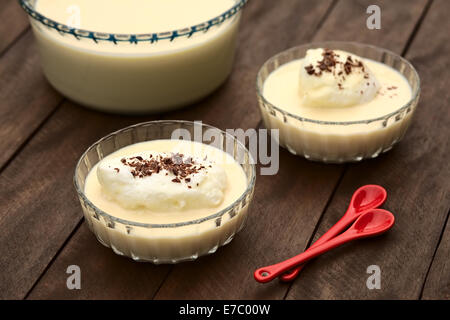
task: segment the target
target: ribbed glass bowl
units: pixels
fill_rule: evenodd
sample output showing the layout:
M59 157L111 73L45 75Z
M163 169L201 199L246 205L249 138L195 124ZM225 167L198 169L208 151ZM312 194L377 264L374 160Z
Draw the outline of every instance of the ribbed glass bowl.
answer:
M418 104L420 92L420 79L415 69L407 60L392 52L384 49L369 45L352 42L328 42L313 43L299 46L280 53L268 60L259 71L257 78L257 96L264 124L269 129L279 129L279 143L293 154L302 156L308 159L322 162L335 163L353 162L376 157L382 153L390 150L404 135L411 122L412 116ZM379 62L391 67L401 73L407 80L412 89L412 98L407 104L398 106L395 111L377 118L358 121L338 122L322 121L301 117L290 113L271 103L265 98L263 93L264 83L270 74L283 65L292 61L304 58L307 50L314 48L325 48L348 51L359 56Z
M107 33L100 30L85 30L67 25L65 21L56 21L45 16L36 9L37 0L17 0L28 15L40 55L43 72L51 85L63 95L81 104L107 112L133 114L162 112L193 103L208 95L222 84L231 73L236 47L241 11L248 0L235 0L226 11L199 24L192 26L187 25L178 30L167 30L155 33L155 30L149 30L144 34L117 34ZM127 22L117 20L117 26ZM98 12L99 17L106 12Z
M88 148L77 163L74 178L74 185L79 198L86 222L100 243L110 248L117 254L129 257L137 261L148 261L157 264L194 260L200 256L213 253L221 246L229 243L237 232L241 230L247 217L249 206L253 196L256 176L254 163L250 154L244 145L231 135L221 130L201 123L182 121L152 121L131 126L115 132L101 139ZM106 156L128 145L146 141L164 139L171 139L172 133L178 129L186 129L192 137L207 132L221 138L208 142L202 142L228 152L241 166L247 176L247 187L245 191L234 203L222 210L196 220L167 224L149 224L124 220L116 217L110 212L105 212L96 207L88 198L84 192L87 175L96 164Z

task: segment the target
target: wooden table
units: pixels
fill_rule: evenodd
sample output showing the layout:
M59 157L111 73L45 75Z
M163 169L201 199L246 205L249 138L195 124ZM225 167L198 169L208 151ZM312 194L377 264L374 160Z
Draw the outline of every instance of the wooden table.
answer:
M450 202L449 132L450 116L448 105L450 98L450 43L448 39L450 0L387 1L365 0L278 0L251 0L244 12L237 58L232 76L220 89L202 102L188 108L166 114L141 117L124 117L91 111L66 100L47 84L41 71L35 43L26 17L15 0L1 0L0 8L0 297L4 299L351 299L450 299L450 225L448 221ZM255 95L255 79L259 67L272 55L295 45L318 40L351 40L374 44L402 54L415 65L422 79L422 96L414 121L404 140L390 152L376 159L355 164L331 165L310 162L281 150L279 175L273 176L258 176L254 200L246 226L231 243L214 254L190 263L156 266L117 256L97 242L86 226L72 183L75 162L89 145L109 132L134 123L155 119L199 120L221 128L257 128L262 125ZM394 229L384 236L346 245L311 262L296 281L290 284L275 282L263 285L256 283L251 276L255 268L287 258L300 252L338 220L345 210L352 193L357 187L369 183L381 184L388 190L389 198L384 207L395 213L397 220ZM366 8L371 4L379 4L382 14L382 30L366 29ZM66 268L74 264L81 267L82 290L68 290ZM368 290L366 268L377 264L381 269L381 290Z

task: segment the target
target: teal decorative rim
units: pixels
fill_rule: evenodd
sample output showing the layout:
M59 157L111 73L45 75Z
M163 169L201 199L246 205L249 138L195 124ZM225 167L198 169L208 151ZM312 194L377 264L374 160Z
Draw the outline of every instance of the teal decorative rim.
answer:
M215 26L220 26L221 24L235 16L244 7L248 0L239 0L228 10L222 14L201 24L177 30L156 33L140 34L115 34L85 30L71 27L48 18L37 12L34 8L34 4L35 0L18 0L20 5L31 18L52 29L64 34L70 34L79 40L82 38L90 39L97 43L100 41L108 41L117 44L120 42L127 42L136 44L142 42L157 43L158 41L165 40L173 41L178 38L183 37L189 38L196 33L203 32L205 33Z

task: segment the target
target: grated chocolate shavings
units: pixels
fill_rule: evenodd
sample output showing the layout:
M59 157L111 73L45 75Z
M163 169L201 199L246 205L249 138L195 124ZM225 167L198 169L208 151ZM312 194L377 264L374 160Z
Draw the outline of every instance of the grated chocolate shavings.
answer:
M344 64L344 70L347 75L348 75L353 72L353 68L361 68L362 71L365 72L364 66L361 61L357 60L353 61L353 59L349 56L348 56L346 61ZM364 76L367 76L368 78L368 75L366 72Z
M305 69L309 75L311 75L315 74L314 66L312 64L310 65L305 67Z
M181 178L187 183L192 180L189 176L199 172L200 171L205 169L205 166L195 163L191 156L184 159L184 155L176 153L166 157L159 155L156 156L150 155L148 159L145 159L140 156L133 157L126 159L127 158L120 159L123 164L132 168L131 173L134 178L144 178L153 174L157 174L162 170L166 170L166 177L170 172L175 176L172 182L177 183L181 183ZM117 167L115 171L119 172Z
M344 71L338 71L337 76L338 76L345 80L345 76L342 74L348 75L352 73L355 68L361 69L364 74L364 78L367 79L369 78L369 74L365 70L365 68L362 62L356 59L355 60L349 55L344 63L337 60L338 55L332 50L328 49L324 49L322 54L323 58L322 60L318 61L316 67L311 64L305 67L306 72L310 75L321 76L323 72L330 72L336 77L336 70L337 65L340 65Z
M336 59L336 55L333 50L325 49L323 53L322 52L323 59L317 63L320 70L324 71L331 72L336 65L337 61Z

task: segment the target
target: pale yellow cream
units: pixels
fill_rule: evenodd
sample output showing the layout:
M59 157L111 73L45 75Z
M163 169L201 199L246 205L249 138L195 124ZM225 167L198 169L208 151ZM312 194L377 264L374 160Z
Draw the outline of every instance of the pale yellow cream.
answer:
M369 67L380 87L375 96L370 100L360 104L342 107L328 107L308 106L304 104L299 86L300 69L303 61L298 59L281 66L268 76L263 87L263 96L270 103L283 111L272 112L261 102L261 111L266 127L279 130L279 138L280 144L292 153L303 156L309 159L327 162L339 162L358 161L363 159L377 157L380 153L390 150L394 144L402 138L411 121L413 108L406 108L400 113L396 115L396 111L407 105L412 98L412 90L407 80L399 72L388 66L368 59L362 61ZM355 122L359 123L348 124L342 122ZM298 119L294 117L300 117L307 120ZM368 81L367 86L373 85Z
M208 32L198 32L188 36L154 42L148 40L139 43L106 41L81 38L77 39L71 34L61 34L30 19L37 41L44 72L50 83L65 96L82 104L102 110L124 113L141 113L165 111L197 101L211 92L222 84L231 72L236 44L240 13L217 26L212 26ZM38 0L36 7L38 12L58 22L86 30L97 32L123 34L149 34L184 29L186 33L195 25L203 23L220 15L237 3L235 0L195 0L191 1L177 0Z
M88 30L108 33L137 34L153 33L181 29L188 26L192 26L206 21L227 11L235 2L234 0L154 0L38 0L36 9L44 15L57 21L71 26Z
M272 104L288 112L298 116L314 120L338 122L344 122L374 119L388 114L397 110L401 107L408 103L412 95L412 90L404 76L395 70L381 63L366 59L364 59L364 63L368 66L380 83L381 88L372 100L364 103L352 106L339 108L331 108L309 107L304 105L299 88L299 76L302 63L302 60L297 60L284 65L272 73L265 81L263 95ZM373 86L371 82L367 81L367 86Z
M235 207L231 206L245 193L248 184L246 175L241 166L228 154L214 147L189 141L171 140L156 140L136 144L123 148L105 158L120 157L145 151L182 153L186 155L190 154L202 159L207 158L223 168L226 174L227 183L223 199L217 206L168 212L167 210L156 211L143 208L130 209L123 207L103 192L96 173L98 164L92 168L85 182L85 195L95 206L113 217L136 223L155 224L177 224L207 217L231 207L229 211L220 217L182 226L148 228L137 226L126 222L120 223L84 207L84 214L90 228L101 243L112 248L115 253L127 256L139 261L150 261L156 263L173 263L186 260L192 260L202 255L215 252L219 246L229 243L233 238L234 234L242 228L248 212L248 201Z
M225 188L223 200L215 207L198 208L194 209L168 212L167 210L150 210L146 208L140 208L133 210L122 207L118 202L111 201L110 197L105 195L99 182L97 172L98 164L92 168L86 180L85 189L86 196L100 209L115 217L129 221L153 224L164 224L177 223L194 220L206 217L220 211L229 206L241 196L246 189L247 183L246 176L240 165L228 154L216 148L196 142L177 140L156 140L147 142L135 144L121 149L107 156L103 161L107 160L111 158L124 157L128 155L147 151L158 152L181 153L187 156L195 156L201 159L205 158L224 169L227 183ZM186 192L192 191L186 187Z

